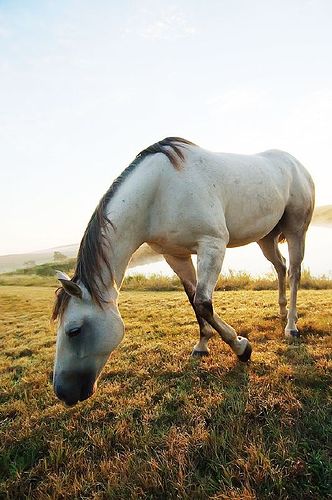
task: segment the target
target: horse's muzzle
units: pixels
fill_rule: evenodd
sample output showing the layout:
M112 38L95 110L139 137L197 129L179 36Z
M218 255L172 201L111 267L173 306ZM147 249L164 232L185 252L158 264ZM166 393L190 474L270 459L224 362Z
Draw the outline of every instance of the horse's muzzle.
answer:
M53 386L56 396L68 406L72 406L79 402L87 399L95 392L96 380L95 374L91 372L72 372L66 371L54 375Z

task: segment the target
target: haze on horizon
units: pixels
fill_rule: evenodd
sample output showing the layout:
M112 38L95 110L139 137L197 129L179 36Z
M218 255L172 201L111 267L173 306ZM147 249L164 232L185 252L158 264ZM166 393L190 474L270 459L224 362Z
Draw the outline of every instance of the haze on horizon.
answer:
M331 204L332 158L331 142L332 120L332 67L330 63L332 44L332 3L326 0L216 1L203 2L188 0L167 3L157 0L92 2L73 0L30 0L2 0L0 4L0 210L0 255L25 252L78 242L96 204L113 180L142 148L168 135L180 135L210 150L251 153L273 148L284 149L298 158L312 174L317 187L317 205Z

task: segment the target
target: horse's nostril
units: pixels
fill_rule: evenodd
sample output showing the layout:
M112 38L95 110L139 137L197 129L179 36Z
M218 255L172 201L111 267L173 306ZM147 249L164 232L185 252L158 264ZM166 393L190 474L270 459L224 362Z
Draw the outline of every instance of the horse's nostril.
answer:
M58 398L63 402L64 402L66 406L71 406L75 405L78 401L78 399L75 395L74 397L66 395L63 391L62 388L57 386L56 388L55 386L55 393Z
M81 387L80 394L80 401L83 401L89 398L94 392L94 386L95 378L92 376L86 376L84 382Z
M65 395L61 387L57 386L55 386L55 393L58 398L63 401L65 400Z

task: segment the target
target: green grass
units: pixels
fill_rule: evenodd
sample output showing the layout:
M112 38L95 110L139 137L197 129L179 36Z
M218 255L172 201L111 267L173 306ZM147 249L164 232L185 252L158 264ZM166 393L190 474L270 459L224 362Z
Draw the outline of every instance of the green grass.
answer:
M126 325L126 337L107 364L96 396L70 410L63 407L53 394L49 378L53 363L55 337L49 319L54 289L45 287L1 286L0 293L1 388L0 393L0 498L219 499L249 499L260 498L321 499L331 497L331 366L331 320L332 294L331 290L301 290L299 296L301 342L294 345L285 343L277 314L277 299L275 291L243 291L215 292L215 309L242 334L250 337L254 351L250 365L240 364L227 346L217 337L210 341L211 355L201 360L191 359L189 355L198 335L195 318L183 292L122 292L120 306Z

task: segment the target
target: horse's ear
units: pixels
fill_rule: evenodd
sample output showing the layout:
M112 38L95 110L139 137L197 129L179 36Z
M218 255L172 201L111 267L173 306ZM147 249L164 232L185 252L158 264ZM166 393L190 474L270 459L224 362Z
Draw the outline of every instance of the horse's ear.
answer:
M77 283L71 281L69 277L64 273L60 271L56 271L56 276L60 282L65 292L72 296L82 299L82 290Z
M69 276L65 273L61 271L57 270L56 269L55 273L58 280L70 280Z

